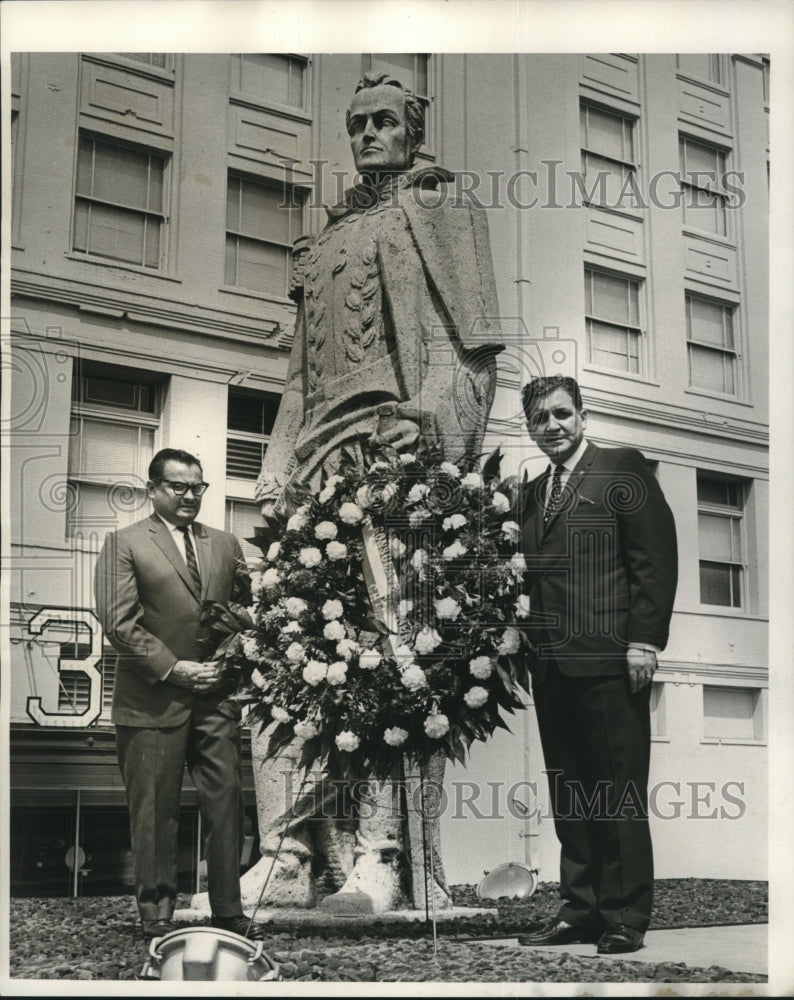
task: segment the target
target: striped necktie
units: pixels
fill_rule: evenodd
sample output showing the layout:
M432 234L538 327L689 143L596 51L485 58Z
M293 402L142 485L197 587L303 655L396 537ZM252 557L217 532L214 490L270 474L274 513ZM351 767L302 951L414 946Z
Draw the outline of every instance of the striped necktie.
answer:
M544 526L548 525L560 501L562 493L562 483L561 478L564 465L560 464L554 467L551 489L544 513Z
M183 534L185 545L185 557L188 569L196 590L199 595L201 592L201 579L197 559L190 532L187 525L181 525L176 528Z

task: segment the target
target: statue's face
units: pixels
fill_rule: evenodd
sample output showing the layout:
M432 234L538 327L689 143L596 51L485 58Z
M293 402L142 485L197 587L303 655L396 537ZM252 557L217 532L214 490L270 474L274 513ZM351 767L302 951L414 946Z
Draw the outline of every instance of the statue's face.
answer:
M356 170L364 174L373 174L407 170L410 166L413 149L406 124L404 95L397 87L383 85L363 89L355 95L350 107L350 118L348 128Z

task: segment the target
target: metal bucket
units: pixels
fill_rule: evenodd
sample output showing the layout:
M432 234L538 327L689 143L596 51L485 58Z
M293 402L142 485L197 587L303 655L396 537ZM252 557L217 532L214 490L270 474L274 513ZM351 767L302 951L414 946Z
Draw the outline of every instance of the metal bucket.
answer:
M263 981L280 979L278 965L263 951L263 942L250 940L232 932L204 926L177 930L151 941L150 960L143 966L140 979L199 981Z
M507 863L499 866L491 871L487 872L477 887L476 894L479 899L490 899L495 900L503 897L524 899L531 897L537 889L538 883L538 870L521 863Z

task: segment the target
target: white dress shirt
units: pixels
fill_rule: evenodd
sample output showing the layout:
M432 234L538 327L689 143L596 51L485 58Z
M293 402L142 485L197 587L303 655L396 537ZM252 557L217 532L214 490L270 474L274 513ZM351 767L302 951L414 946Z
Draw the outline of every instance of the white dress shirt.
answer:
M185 536L178 526L167 521L158 514L156 515L170 532L173 539L187 566L185 544ZM186 525L190 533L197 564L201 574L201 567L199 559L198 547L196 544L196 538L192 522Z

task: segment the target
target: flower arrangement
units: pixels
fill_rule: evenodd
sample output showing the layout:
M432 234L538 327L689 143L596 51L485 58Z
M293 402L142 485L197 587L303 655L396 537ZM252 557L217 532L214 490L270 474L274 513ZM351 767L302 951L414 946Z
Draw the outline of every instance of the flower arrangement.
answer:
M323 764L334 778L390 777L405 754L421 767L438 751L462 761L472 741L487 739L497 727L508 729L500 714L523 706L518 688L528 688L529 643L519 621L529 615L528 599L521 592L524 563L518 548L518 481L500 479L500 452L493 453L480 472L445 462L439 452L421 446L414 454L381 453L364 472L350 457L336 475L328 476L317 494L302 490L290 493L290 516L268 517L251 540L264 554L260 569L252 574L252 607L208 605L204 622L219 642L213 658L222 659L237 680L237 698L249 705L249 722L276 723L269 740L271 755L297 736L304 740L302 766ZM392 598L391 627L375 617L366 578L362 529L369 526L386 539L400 593Z

